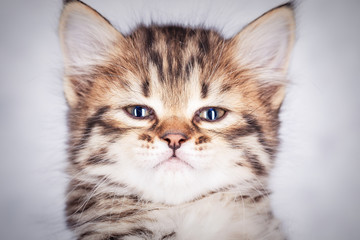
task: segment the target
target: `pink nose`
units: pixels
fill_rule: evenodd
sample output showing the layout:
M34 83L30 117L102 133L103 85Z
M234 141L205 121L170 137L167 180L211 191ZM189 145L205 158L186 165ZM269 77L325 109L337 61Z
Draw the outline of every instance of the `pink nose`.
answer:
M182 143L186 141L188 139L186 135L182 133L167 133L161 137L162 139L168 142L168 147L174 150L180 148L181 144Z

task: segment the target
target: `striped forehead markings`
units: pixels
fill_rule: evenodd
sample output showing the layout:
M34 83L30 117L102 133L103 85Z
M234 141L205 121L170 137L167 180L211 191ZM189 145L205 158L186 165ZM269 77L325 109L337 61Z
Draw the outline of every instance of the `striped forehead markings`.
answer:
M184 79L189 77L191 70L193 70L195 62L202 68L204 63L204 59L205 55L209 54L211 48L208 31L202 30L195 31L180 27L173 27L148 28L143 28L142 36L144 37L144 43L145 51L148 52L149 61L157 67L159 79L164 82L164 76L174 79L178 79L182 75ZM189 57L184 51L185 47L188 47L189 52L193 52Z
M208 90L209 86L208 83L202 82L201 87L201 98L206 98L208 94Z
M190 77L190 74L194 68L195 61L195 57L192 55L190 58L190 59L186 65L185 70L187 79L188 78Z
M149 55L150 59L150 60L156 67L158 71L159 80L162 82L164 82L165 81L163 65L163 58L160 54L159 52L155 51L150 51Z
M151 49L154 41L155 39L153 30L150 28L146 28L145 35L146 35L145 38L145 45L146 49Z
M198 45L199 49L202 54L208 54L210 51L210 45L209 38L206 31L201 31L200 33Z
M145 97L149 97L150 93L150 82L148 78L146 77L144 81L142 83L142 90L143 94Z

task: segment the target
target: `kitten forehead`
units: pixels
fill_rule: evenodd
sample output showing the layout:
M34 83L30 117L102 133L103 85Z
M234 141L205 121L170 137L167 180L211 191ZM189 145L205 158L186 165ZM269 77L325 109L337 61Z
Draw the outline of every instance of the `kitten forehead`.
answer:
M151 83L166 90L174 98L187 88L187 85L192 85L196 82L206 81L214 70L218 59L213 57L219 55L223 47L224 39L213 31L200 29L193 29L178 27L153 27L148 28L142 27L138 28L135 32L128 37L130 41L137 51L141 53L139 56L141 60L144 71L148 72L151 78Z

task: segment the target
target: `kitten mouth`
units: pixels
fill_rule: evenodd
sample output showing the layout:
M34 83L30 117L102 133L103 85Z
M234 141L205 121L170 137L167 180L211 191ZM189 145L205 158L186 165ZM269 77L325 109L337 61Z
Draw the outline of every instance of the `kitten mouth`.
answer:
M184 168L189 168L193 169L194 167L192 166L187 162L181 159L174 154L174 155L167 159L157 164L154 168L165 167L172 170L178 170Z

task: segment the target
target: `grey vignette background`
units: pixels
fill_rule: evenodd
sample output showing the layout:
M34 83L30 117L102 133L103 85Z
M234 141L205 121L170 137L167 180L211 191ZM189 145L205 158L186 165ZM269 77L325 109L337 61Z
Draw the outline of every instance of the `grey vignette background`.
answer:
M289 76L291 80L281 116L283 123L281 131L283 142L277 165L272 176L273 202L276 215L283 220L291 239L360 239L360 183L359 168L360 101L359 92L360 60L359 1L346 1L304 0L299 2L297 9L297 39ZM66 164L65 144L66 140L66 105L63 99L61 82L62 62L57 33L57 26L62 4L60 0L7 0L0 3L0 160L0 239L45 239L71 239L71 235L66 229L63 216L64 198L67 178L63 172ZM86 2L108 18L117 28L126 33L139 22L168 22L198 25L202 23L220 30L226 37L230 37L241 29L244 25L264 12L284 2L279 0L267 0L247 1L243 0L157 1L136 0L130 1L104 0L100 1L88 0Z

